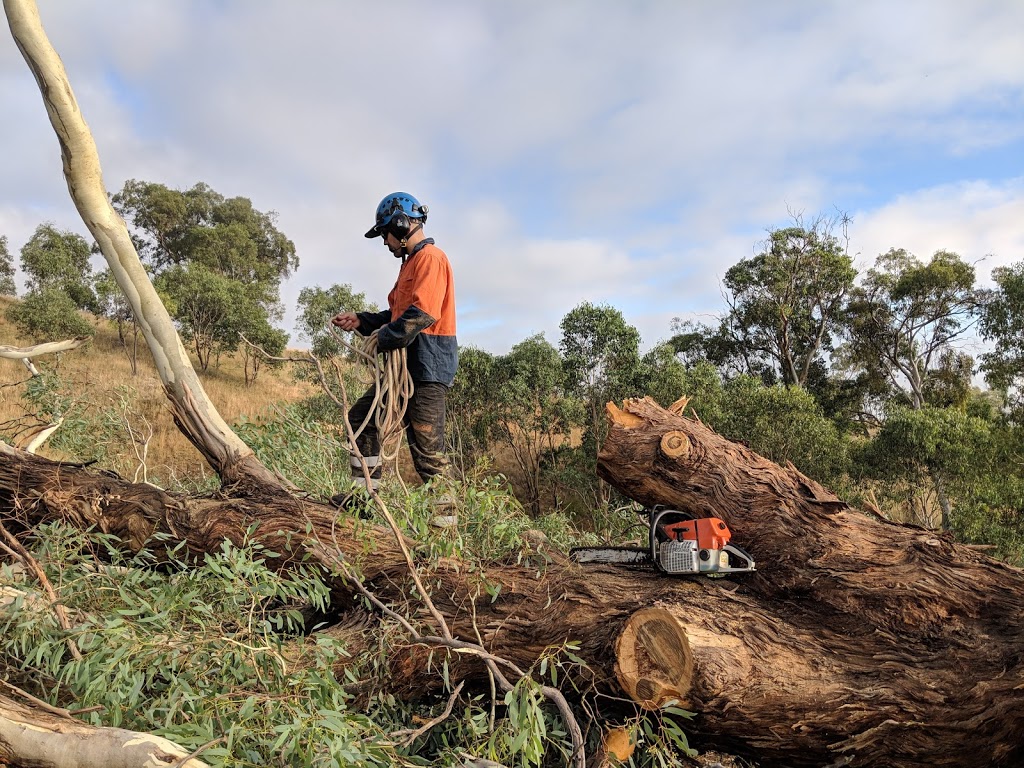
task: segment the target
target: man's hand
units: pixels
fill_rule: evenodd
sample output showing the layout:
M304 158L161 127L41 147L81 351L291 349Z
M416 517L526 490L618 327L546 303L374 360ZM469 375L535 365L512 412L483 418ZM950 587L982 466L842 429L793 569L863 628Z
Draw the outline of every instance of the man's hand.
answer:
M331 323L335 326L343 330L348 331L356 330L359 325L359 319L355 312L344 312L338 314L331 319Z

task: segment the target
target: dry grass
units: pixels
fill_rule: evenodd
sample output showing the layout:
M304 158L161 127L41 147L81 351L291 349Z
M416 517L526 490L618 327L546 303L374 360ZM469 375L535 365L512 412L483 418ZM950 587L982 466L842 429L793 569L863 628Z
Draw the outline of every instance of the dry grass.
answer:
M118 339L116 330L108 321L87 316L97 331L92 341L78 350L62 354L58 360L38 360L38 366L56 367L63 379L71 383L76 400L92 409L120 413L141 436L152 432L145 447L148 470L165 481L204 478L211 472L200 455L174 425L161 384L148 350L140 337L138 373L132 376L130 363ZM243 415L256 419L274 403L303 399L313 392L311 385L295 381L290 369L262 367L254 385L246 388L240 358L223 358L219 366L199 375L211 401L229 425ZM0 424L26 417L26 404L21 396L29 373L20 362L0 358ZM0 297L0 344L26 346L35 342L19 334L5 316L12 299ZM141 460L129 446L120 444L118 453L127 456L117 470L132 476ZM43 447L38 453L54 458L64 458Z
M55 369L74 395L76 401L92 416L102 413L121 419L114 438L96 434L97 442L109 440L101 465L135 481L146 480L168 487L207 486L212 479L212 470L174 424L161 383L141 335L137 375L133 375L128 357L119 342L115 326L107 320L85 315L96 331L92 340L81 348L54 358L40 358L35 362L40 369ZM270 368L264 365L252 387L245 387L241 358L225 358L206 373L199 374L208 397L228 424L234 424L242 415L253 421L269 414L273 404L299 401L318 391L312 384L296 381L290 367ZM0 358L0 439L16 443L17 431L12 422L33 422L29 404L22 398L30 374L21 362ZM504 474L515 492L524 493L525 485L510 449L504 444L494 444L489 451L493 471ZM29 346L36 341L19 334L5 314L15 299L0 296L0 345ZM408 485L420 484L407 449L399 451L398 472ZM39 454L53 459L82 460L82 455L66 455L54 447L52 440L38 450ZM129 426L139 438L133 442L129 435Z

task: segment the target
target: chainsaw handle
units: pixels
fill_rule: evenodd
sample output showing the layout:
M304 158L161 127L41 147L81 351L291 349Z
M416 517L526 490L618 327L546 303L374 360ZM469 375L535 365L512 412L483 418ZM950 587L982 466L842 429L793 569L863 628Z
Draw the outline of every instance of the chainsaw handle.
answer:
M741 559L747 564L743 567L731 567L719 569L722 573L735 572L747 572L756 570L756 566L752 557L744 550L740 547L732 544L725 544L724 551Z

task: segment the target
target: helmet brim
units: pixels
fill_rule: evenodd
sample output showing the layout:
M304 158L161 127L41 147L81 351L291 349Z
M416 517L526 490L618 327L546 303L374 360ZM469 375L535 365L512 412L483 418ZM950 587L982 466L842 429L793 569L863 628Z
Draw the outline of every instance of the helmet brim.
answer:
M364 236L366 238L375 238L380 236L381 232L378 226L376 225L366 232Z

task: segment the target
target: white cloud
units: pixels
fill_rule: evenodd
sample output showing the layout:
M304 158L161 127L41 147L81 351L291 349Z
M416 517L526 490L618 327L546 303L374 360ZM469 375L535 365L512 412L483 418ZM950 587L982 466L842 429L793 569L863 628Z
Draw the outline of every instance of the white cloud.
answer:
M1017 166L1024 133L1024 2L941 0L695 4L669 0L484 3L458 0L431 2L153 2L49 0L40 10L98 143L107 186L114 192L130 177L186 188L202 180L223 194L248 196L258 209L278 211L280 228L296 242L301 265L284 289L290 319L300 287L345 282L382 303L399 266L379 244L361 238L381 195L405 188L432 206L430 229L455 263L463 341L499 351L537 331L556 341L558 320L582 300L616 305L651 344L668 334L670 319L720 312L719 280L730 265L750 254L767 227L786 222L788 208L806 212L858 209L851 232L866 257L900 244L924 256L939 247L1011 261L1021 258L1021 182L992 177L990 168ZM6 150L0 166L0 229L15 252L42 220L85 233L67 199L57 147L32 79L11 40L0 34L0 89Z
M977 262L978 283L989 284L991 269L1024 260L1024 176L1001 183L974 181L945 185L904 194L878 209L854 214L853 218L851 250L856 253L863 268L870 267L876 256L893 248L904 248L925 260L939 250L953 251L969 262Z

